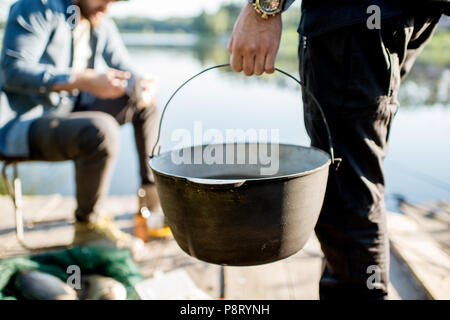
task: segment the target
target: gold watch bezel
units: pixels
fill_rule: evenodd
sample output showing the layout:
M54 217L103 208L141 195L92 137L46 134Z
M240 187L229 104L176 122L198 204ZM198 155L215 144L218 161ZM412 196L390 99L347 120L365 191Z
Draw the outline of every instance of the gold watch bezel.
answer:
M253 4L254 9L260 14L263 19L267 19L272 16L276 16L278 14L282 12L283 5L285 0L280 0L280 4L278 9L276 11L270 12L265 11L261 6L260 1L262 0L255 0Z

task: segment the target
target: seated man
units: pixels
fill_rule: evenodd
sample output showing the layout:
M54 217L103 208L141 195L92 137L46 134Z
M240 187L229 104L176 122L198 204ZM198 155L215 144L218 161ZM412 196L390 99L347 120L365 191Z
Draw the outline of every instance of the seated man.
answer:
M0 64L0 86L5 93L15 117L0 129L0 152L3 156L42 161L57 161L74 160L76 170L76 195L77 203L74 245L85 245L100 241L120 247L129 247L139 242L115 226L107 216L99 212L98 204L100 199L107 194L114 163L118 154L119 142L118 124L133 123L140 164L142 187L146 192L147 207L151 210L159 210L159 200L148 163L148 157L154 144L158 122L158 111L154 102L147 97L147 101L135 98L134 91L149 92L152 86L150 81L140 79L130 66L126 50L113 22L103 16L113 0L20 0L11 7L6 27ZM98 72L94 68L101 56L110 68L108 72Z

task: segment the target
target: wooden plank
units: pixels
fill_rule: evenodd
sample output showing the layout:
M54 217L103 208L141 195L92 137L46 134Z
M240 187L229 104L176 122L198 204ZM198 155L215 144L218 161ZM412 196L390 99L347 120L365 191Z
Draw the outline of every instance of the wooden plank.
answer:
M317 239L313 236L301 252L287 259L275 263L254 267L226 267L226 299L318 299L318 287L323 257ZM173 239L166 240L154 240L147 243L142 259L138 262L145 277L151 277L159 272L166 272L178 269L185 269L198 287L213 298L219 298L219 277L220 267L200 261L187 255L181 250ZM45 196L25 198L26 210L35 211L28 217L49 220L62 217L71 218L76 206L75 200L71 197L58 198ZM127 232L132 232L134 214L137 210L137 204L135 196L115 196L107 198L103 204L104 211L114 215L119 226ZM73 227L67 223L50 228L38 228L34 231L26 232L26 239L35 245L53 245L70 243L73 236ZM411 285L408 280L409 273L402 269L402 264L391 257L391 298L421 299L420 290ZM2 228L14 226L12 211L8 219L0 219L0 256L6 245L9 255L24 254L28 252L20 247L15 238L14 229L5 233L1 233ZM417 232L401 233L394 225L391 229L391 240L396 241L396 246L409 244L409 236L417 237ZM5 197L0 197L0 210L3 214L12 208L10 200ZM433 269L427 269L426 273L441 274ZM38 208L43 208L40 214Z
M144 255L139 262L143 275L147 278L155 276L157 273L162 272L164 273L178 269L184 269L199 288L213 298L219 298L219 266L206 263L189 256L181 250L173 239L168 240L152 240L147 243Z
M70 244L73 238L73 229L69 224L74 218L74 212L76 208L76 200L72 197L62 197L59 195L52 195L50 196L25 196L23 200L24 218L26 227L35 227L26 231L25 236L26 242L35 246L42 246L65 245ZM0 236L8 234L0 244L0 250L4 252L7 250L12 254L24 254L29 252L20 246L15 237L15 230L14 211L11 200L3 195L0 199L0 206L2 213L6 216L1 220L0 229ZM119 215L123 212L137 209L132 207L131 197L114 197L105 201L106 205L106 211L111 211L113 215ZM34 226L28 222L37 221L52 221L55 220L66 220L67 222L59 222L55 225ZM123 219L119 221L119 225L128 231L132 232L132 219Z
M426 203L418 205L405 202L401 202L400 207L401 211L413 219L419 224L421 229L430 235L434 240L438 242L446 253L450 255L450 209L447 208L450 204L444 202L438 203Z
M42 202L39 208L33 207L30 202L30 197L25 198L24 214L24 218L25 224L31 227L35 224L41 222L57 219L65 219L70 217L68 210L64 215L57 215L56 212L57 208L64 207L63 200L62 196L58 195L53 195L45 197L41 197L40 201Z
M47 228L40 228L37 230L25 232L25 241L29 246L36 247L42 247L67 246L72 242L73 234L73 230L72 226L66 224L62 226ZM49 250L54 250L50 248L42 250L30 251L22 247L16 239L15 233L8 233L7 235L3 235L0 237L1 241L0 248L0 258L3 258L20 255L25 255L33 253L43 252Z
M226 267L226 299L256 299L260 300L269 299L318 299L318 285L320 277L320 268L322 257L316 237L312 237L304 250L289 258L273 263L260 266L248 267Z
M248 267L225 267L225 298L233 300L255 299L259 300L272 299L289 299L288 280L285 273L284 262L281 261L270 264L260 266Z
M300 259L296 256L294 256L282 262L286 271L289 299L294 300L314 300L318 299L318 281L314 282L314 279L318 279L321 277L316 274L312 275L316 277L309 278L312 272L317 273L313 271L320 270L321 263L318 259L314 259L307 265L305 264L306 260L304 259Z
M430 236L420 229L419 225L413 219L401 214L389 213L388 218L388 222L391 245L394 253L406 263L413 274L432 299L450 299L450 258Z
M193 258L189 257L189 260L184 258L191 263L185 264L182 268L186 270L193 281L196 283L197 287L209 295L213 299L220 299L220 266L203 262ZM188 256L184 252L183 255Z
M421 286L414 277L406 264L391 251L390 256L390 273L389 296L389 300L426 300L430 298L428 296Z
M0 206L3 216L0 220L0 257L6 257L31 253L20 245L16 238L15 231L14 209L10 198L6 196L0 196ZM57 245L62 245L70 243L72 233L69 225L59 222L57 228L50 228L50 226L41 226L31 231L25 231L25 240L29 245L33 246L45 247ZM64 202L62 197L58 195L52 196L24 196L23 203L25 225L27 226L27 222L35 220L46 220L48 216L52 217L52 213L60 204Z
M25 221L40 220L44 220L47 218L47 214L52 212L56 207L60 206L63 198L59 195L52 195L48 196L23 196L23 205L24 219ZM0 205L1 211L0 228L11 228L15 226L14 207L11 199L7 196L0 196Z
M321 251L319 242L315 236L312 236L305 247L301 252L286 260L286 263L288 271L288 275L291 279L290 283L293 299L300 300L315 300L319 299L319 281L321 276L321 272L323 260L323 255Z

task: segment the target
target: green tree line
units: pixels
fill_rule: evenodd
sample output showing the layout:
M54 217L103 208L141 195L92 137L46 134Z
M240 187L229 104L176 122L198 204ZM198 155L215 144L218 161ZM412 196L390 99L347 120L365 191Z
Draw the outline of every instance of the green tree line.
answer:
M208 13L204 11L195 17L177 18L171 18L164 20L159 20L141 17L136 17L116 18L114 19L119 28L123 32L141 32L194 33L204 36L216 36L226 34L232 31L235 22L243 6L235 4L225 4L216 13ZM291 9L283 15L283 20L285 28L296 30L299 18L299 13L296 9Z

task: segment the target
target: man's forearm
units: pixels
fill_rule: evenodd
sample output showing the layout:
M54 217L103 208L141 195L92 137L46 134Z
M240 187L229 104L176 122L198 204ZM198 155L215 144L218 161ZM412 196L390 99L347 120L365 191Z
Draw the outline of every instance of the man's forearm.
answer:
M52 91L52 87L57 83L61 83L68 82L71 76L70 70L58 70L53 66L38 64L39 63L34 64L17 58L8 56L4 54L0 68L3 79L3 86L7 91L34 94L38 93L43 94Z
M85 90L86 87L85 82L82 76L82 74L78 73L73 75L69 78L67 82L56 83L52 86L51 90L56 92L65 91L81 90Z

